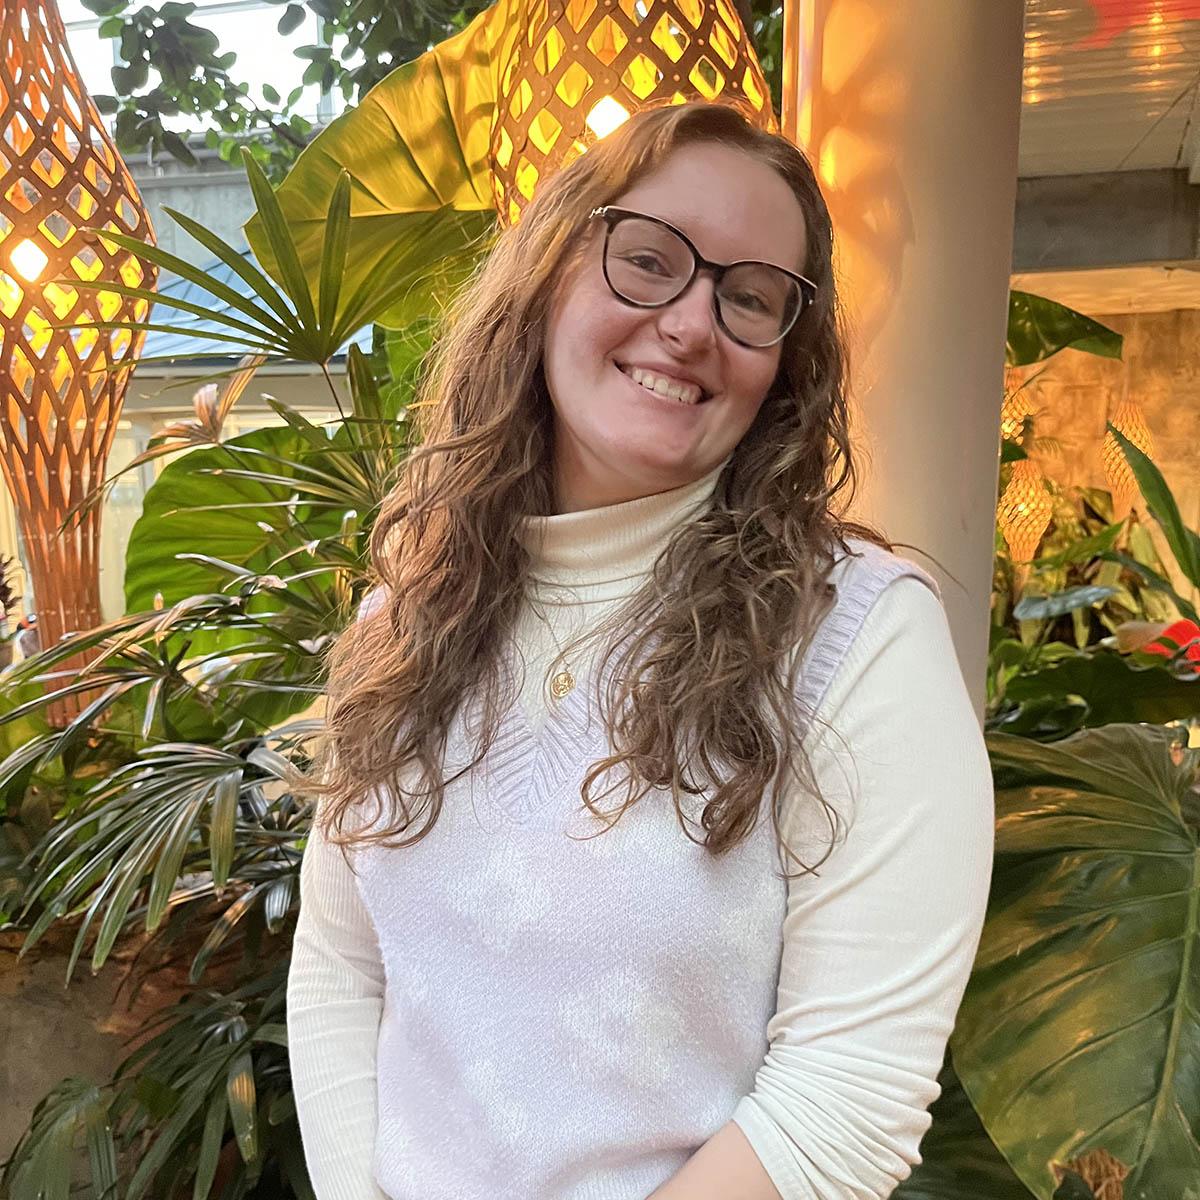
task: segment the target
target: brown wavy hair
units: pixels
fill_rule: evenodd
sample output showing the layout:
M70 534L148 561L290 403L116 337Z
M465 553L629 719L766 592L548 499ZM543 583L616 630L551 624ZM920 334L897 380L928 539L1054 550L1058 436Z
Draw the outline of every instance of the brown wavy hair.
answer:
M474 763L486 754L516 690L502 654L523 600L531 560L518 534L525 515L552 513L552 410L542 367L544 332L555 292L583 258L591 209L613 202L680 144L713 142L737 148L771 166L794 191L808 229L805 273L818 287L815 301L782 343L779 370L755 420L734 450L716 485L712 506L677 529L644 585L607 627L621 632L607 641L596 681L612 752L586 769L580 800L609 826L654 788L670 792L684 833L718 855L748 836L767 794L776 835L788 776L813 796L836 836L837 816L818 791L800 732L813 715L799 710L796 667L833 598L827 575L848 534L891 547L878 533L834 516L834 498L853 495L855 481L848 427L844 335L832 268L833 236L828 210L807 157L786 139L758 129L734 105L694 102L643 111L544 183L518 225L504 232L452 307L428 362L415 407L421 444L404 463L373 529L369 548L382 602L338 638L329 656L326 739L308 786L324 799L318 820L332 842L408 846L425 836L439 816L447 782L441 769L448 729L469 684L478 685L482 706ZM602 776L617 780L618 804L603 812L594 793ZM706 796L695 835L680 798Z

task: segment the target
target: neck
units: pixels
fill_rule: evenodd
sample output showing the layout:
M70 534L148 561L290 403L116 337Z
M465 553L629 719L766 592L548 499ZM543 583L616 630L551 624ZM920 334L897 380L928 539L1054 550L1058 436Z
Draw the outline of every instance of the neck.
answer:
M699 482L696 476L664 478L659 472L642 477L633 471L626 475L615 475L607 465L595 462L587 455L562 453L567 447L556 446L554 466L554 513L561 515L608 507L667 493Z
M569 586L612 585L644 576L677 527L710 502L711 494L725 464L721 464L704 476L682 486L609 504L525 519L521 536L532 556L531 581Z

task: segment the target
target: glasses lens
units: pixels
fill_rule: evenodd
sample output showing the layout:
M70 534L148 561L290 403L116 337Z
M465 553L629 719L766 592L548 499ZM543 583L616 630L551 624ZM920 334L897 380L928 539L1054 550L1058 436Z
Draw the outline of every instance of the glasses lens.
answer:
M778 339L794 322L802 301L800 285L788 275L768 264L743 263L736 265L724 274L717 296L723 322L734 336L752 345L766 345Z
M619 295L636 303L647 304L666 303L681 292L691 275L694 263L690 250L673 232L651 221L630 217L614 224L608 237L606 265L609 282Z
M692 275L695 260L689 247L674 232L655 222L636 217L624 217L613 224L608 236L605 265L610 284L617 294L637 304L656 305L668 303L683 291ZM798 283L786 273L768 264L748 262L738 264L725 272L716 296L723 322L733 336L749 345L767 346L780 338L793 324L804 300Z

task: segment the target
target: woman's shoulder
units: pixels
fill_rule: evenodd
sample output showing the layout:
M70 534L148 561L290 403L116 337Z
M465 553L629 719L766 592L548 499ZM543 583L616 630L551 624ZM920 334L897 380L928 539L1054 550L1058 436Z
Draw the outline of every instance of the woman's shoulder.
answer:
M870 540L854 536L843 537L845 549L838 547L835 552L835 561L828 577L838 590L840 602L860 594L862 598L876 598L895 580L906 577L920 580L940 601L941 595L939 585L926 569L914 561Z
M899 619L901 624L934 610L941 616L942 606L939 587L931 575L918 564L866 538L846 537L828 577L836 592L833 605L823 617L807 646L800 675L801 698L816 711L851 647L882 617L889 626Z

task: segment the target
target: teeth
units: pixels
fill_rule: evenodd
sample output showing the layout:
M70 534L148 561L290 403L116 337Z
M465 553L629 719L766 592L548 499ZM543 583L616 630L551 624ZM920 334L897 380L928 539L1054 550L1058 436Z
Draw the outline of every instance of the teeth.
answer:
M701 390L697 385L680 383L637 367L629 367L626 372L633 380L642 386L657 393L687 404L695 404L700 400Z

